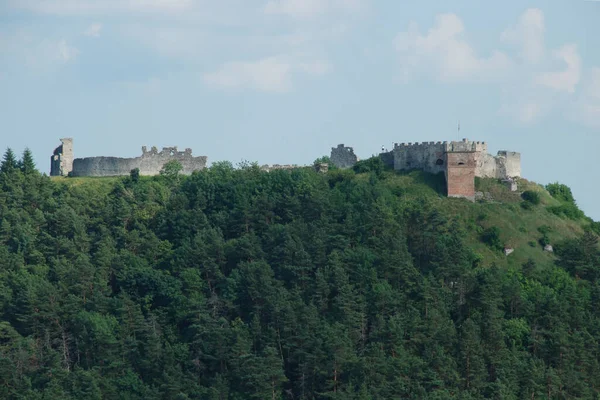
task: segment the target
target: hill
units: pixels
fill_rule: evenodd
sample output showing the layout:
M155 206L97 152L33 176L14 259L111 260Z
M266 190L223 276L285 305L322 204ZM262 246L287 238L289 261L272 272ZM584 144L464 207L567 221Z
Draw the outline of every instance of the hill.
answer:
M377 159L362 161L351 170L331 170L324 175L309 168L263 172L255 164L234 168L226 161L186 177L167 172L157 177L93 178L49 178L5 155L0 174L0 397L10 399L469 399L598 398L600 383L600 305L598 225L580 213L567 187L557 184L546 187L522 180L519 185L524 194L511 192L496 180L477 180L484 199L475 203L443 196L444 176L387 171ZM550 243L556 252L543 251ZM515 249L507 257L504 247Z

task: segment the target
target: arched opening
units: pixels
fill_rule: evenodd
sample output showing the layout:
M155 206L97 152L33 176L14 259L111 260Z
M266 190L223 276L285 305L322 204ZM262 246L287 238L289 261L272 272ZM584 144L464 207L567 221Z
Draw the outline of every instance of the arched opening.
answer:
M458 165L465 165L464 162L459 162Z
M436 161L436 165L440 166L444 164L444 161L441 159L439 159Z

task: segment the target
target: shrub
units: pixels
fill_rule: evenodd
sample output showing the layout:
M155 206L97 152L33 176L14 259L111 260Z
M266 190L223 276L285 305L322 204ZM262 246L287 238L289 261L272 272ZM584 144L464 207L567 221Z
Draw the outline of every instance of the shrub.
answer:
M504 249L503 248L502 243L500 239L500 229L494 226L488 228L484 230L481 236L481 240L485 243L492 248L500 250Z
M533 208L533 204L527 201L523 201L521 204L521 207L525 210L531 210Z
M523 200L532 204L532 205L536 205L540 204L540 197L539 193L535 191L528 190L524 192L523 191L522 196Z
M356 173L360 173L373 172L379 176L383 171L385 167L383 161L380 157L375 156L368 159L357 162L353 167L353 169Z
M313 165L321 164L325 163L328 164L328 170L333 170L337 169L337 166L331 162L331 160L329 156L323 156L321 157L316 159L313 163Z
M563 203L562 205L556 206L548 207L548 211L558 216L563 216L570 219L575 220L582 218L584 214L577 206L576 204L572 203Z
M549 226L547 225L543 225L537 228L537 229L541 234L546 235L554 230Z
M132 182L137 183L139 180L140 175L140 171L139 168L135 168L130 171L130 177Z
M591 230L598 235L600 235L600 222L592 221L590 227Z
M566 185L555 182L556 183L549 184L545 187L552 197L562 202L575 203L575 201L570 188Z

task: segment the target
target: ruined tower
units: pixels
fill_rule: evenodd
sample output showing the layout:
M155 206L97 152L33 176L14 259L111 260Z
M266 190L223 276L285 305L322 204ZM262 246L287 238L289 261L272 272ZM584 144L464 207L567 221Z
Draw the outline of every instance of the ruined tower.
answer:
M359 160L357 156L356 156L352 147L348 147L343 144L340 144L336 147L332 147L331 152L330 159L332 164L339 168L350 168L354 166Z
M50 176L68 176L72 170L74 157L73 152L73 138L62 138L59 140L63 143L55 149L51 158L51 167Z

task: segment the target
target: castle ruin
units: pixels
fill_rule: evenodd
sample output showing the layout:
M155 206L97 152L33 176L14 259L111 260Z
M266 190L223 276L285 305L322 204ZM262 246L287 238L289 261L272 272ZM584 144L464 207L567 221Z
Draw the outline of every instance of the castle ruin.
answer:
M55 149L51 158L51 169L50 176L66 176L72 171L73 163L73 138L63 138L59 140L63 143Z
M340 144L336 147L332 148L330 158L331 162L339 168L347 168L351 167L359 161L359 158L356 156L352 147L345 146L344 144Z
M384 164L398 171L418 169L433 174L444 173L446 180L448 197L460 197L475 201L475 177L492 178L499 179L509 183L512 191L516 190L516 179L521 177L521 160L520 153L507 151L499 151L496 156L488 154L487 143L463 139L462 141L409 143L395 143L393 149L379 154ZM60 145L55 149L51 158L51 176L92 176L99 177L128 175L134 169L139 169L140 175L157 175L166 163L173 160L178 161L183 168L182 173L188 175L194 171L205 169L207 162L207 156L192 157L192 150L188 148L183 151L178 151L177 147L165 147L159 152L155 146L148 150L146 146L142 146L142 155L134 158L102 157L73 158L73 138L63 138ZM331 149L330 162L339 168L352 168L359 160L352 147L341 144ZM276 165L263 165L261 169L265 171L301 168L296 165ZM313 166L319 172L327 172L327 164L320 164Z
M395 143L392 151L384 152L379 155L385 164L397 170L411 170L416 169L435 174L443 172L446 178L447 186L447 193L449 197L462 197L474 201L475 197L474 177L494 178L511 181L521 176L520 152L499 151L496 156L489 155L486 142L472 141L464 138L462 141L442 142L402 143ZM340 168L348 168L354 165L349 155L354 153L349 151L344 145L340 145L336 148L332 148L331 157L332 163Z
M181 174L190 175L193 171L200 170L206 167L207 157L203 156L194 157L190 148L185 149L185 151L178 151L177 147L165 147L159 152L157 148L153 147L148 151L146 146L142 146L142 155L134 158L104 157L73 158L73 139L61 139L62 145L56 148L51 160L51 176L72 176L76 177L87 176L101 177L129 175L132 169L139 169L140 175L158 175L160 171L167 162L174 160L178 161L182 167Z

